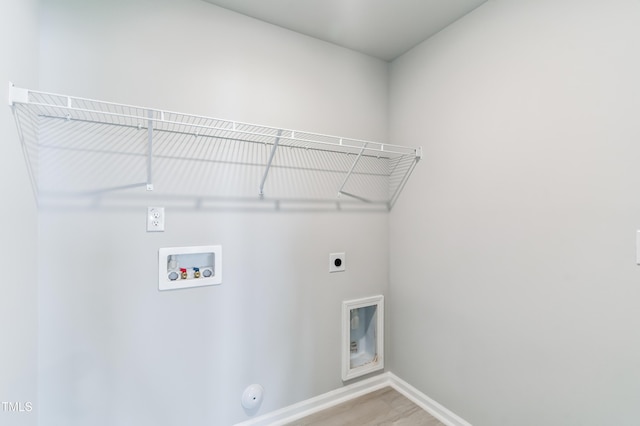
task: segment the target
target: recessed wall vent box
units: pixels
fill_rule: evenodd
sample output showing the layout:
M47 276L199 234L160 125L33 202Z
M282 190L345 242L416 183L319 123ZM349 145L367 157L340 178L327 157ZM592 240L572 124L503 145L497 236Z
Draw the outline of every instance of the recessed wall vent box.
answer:
M342 333L343 339L342 350L343 354L342 361L342 379L346 381L384 368L383 350L384 346L383 338L384 324L384 299L383 295L343 302L343 314L342 318L343 328Z
M216 246L202 246L186 247L164 248L159 248L159 290L168 290L213 285L217 285L222 283L222 247L218 245Z

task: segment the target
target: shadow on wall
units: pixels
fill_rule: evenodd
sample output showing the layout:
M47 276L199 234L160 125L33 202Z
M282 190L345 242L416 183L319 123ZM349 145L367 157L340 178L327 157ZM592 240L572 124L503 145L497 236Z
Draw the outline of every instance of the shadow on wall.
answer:
M25 91L28 101L14 103L14 114L35 193L41 206L95 207L106 202L127 205L141 200L148 204L155 200L168 201L188 209L297 210L390 210L420 157L414 149L222 120L62 96Z

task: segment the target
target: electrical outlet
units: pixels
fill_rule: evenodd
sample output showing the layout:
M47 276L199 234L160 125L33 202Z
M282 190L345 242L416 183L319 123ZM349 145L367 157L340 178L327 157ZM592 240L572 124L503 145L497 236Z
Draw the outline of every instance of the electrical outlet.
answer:
M346 270L346 253L330 253L329 266L329 272L342 272Z
M147 218L147 232L163 232L165 227L165 216L164 207L148 207Z

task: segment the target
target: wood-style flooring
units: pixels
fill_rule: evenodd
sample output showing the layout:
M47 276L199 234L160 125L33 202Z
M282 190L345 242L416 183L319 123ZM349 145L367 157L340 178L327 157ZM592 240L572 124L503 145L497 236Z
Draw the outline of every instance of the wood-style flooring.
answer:
M288 426L358 426L373 425L420 426L445 426L445 425L391 387L386 387L303 418L288 424Z

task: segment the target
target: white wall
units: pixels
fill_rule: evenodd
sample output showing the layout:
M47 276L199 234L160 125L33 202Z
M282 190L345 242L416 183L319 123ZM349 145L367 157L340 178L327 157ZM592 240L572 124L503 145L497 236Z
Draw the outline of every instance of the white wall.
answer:
M390 347L392 351L391 370L475 425L636 425L640 416L640 340L637 328L640 323L640 267L635 265L635 231L640 228L640 199L637 195L640 151L640 56L640 3L632 1L607 2L563 0L491 1L391 64L391 141L425 146L425 156L391 215Z
M342 300L388 292L388 215L384 213L261 211L246 208L227 210L167 206L166 233L145 233L146 192L142 189L139 196L85 210L65 206L43 209L39 215L40 273L40 420L42 425L227 425L247 418L239 403L243 389L253 382L265 386L264 413L340 387L340 317ZM387 64L307 37L231 13L201 1L147 0L127 1L49 0L42 2L40 85L41 90L205 115L367 139L387 139ZM170 292L157 291L157 248L201 244L223 245L224 273L222 286ZM328 274L328 253L346 250L349 270L343 274ZM173 200L154 199L153 203L168 203Z
M3 200L0 204L0 256L7 272L0 281L0 322L2 330L0 336L0 402L20 403L18 410L27 408L27 401L33 407L32 411L12 412L4 404L0 405L0 425L35 425L37 421L37 277L36 273L37 251L37 219L35 202L11 111L7 106L9 81L24 85L37 85L38 17L36 1L10 0L0 3L0 14L3 18L3 23L0 27L0 96L4 104L0 114L0 192Z

